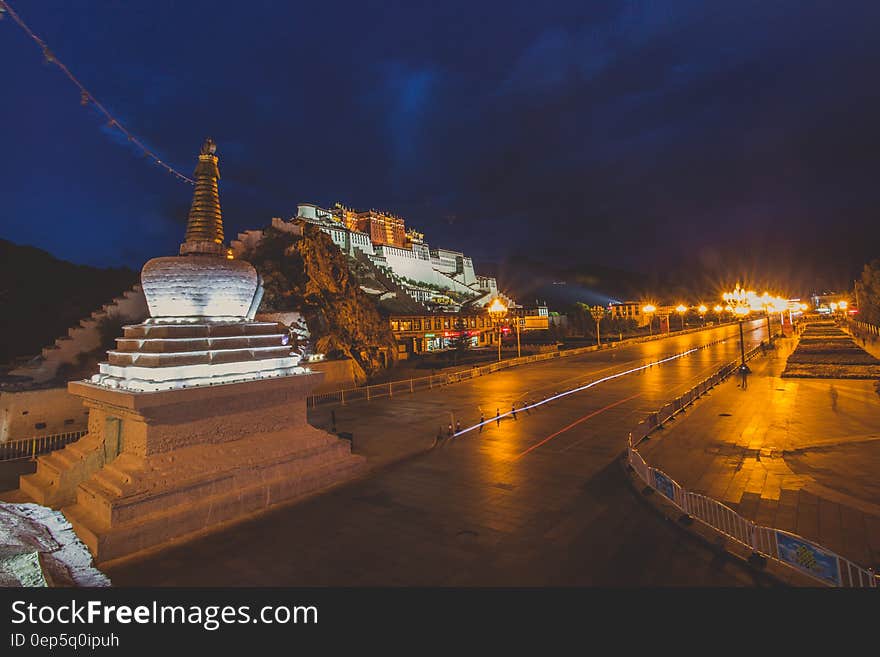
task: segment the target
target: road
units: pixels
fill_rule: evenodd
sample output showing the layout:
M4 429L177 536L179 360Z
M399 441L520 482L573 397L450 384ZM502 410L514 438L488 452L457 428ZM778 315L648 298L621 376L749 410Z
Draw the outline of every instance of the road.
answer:
M369 476L192 541L106 568L115 585L299 586L312 585L451 585L733 586L758 584L746 568L719 557L655 513L629 486L616 460L624 446L627 433L640 419L739 354L738 328L726 327L521 367L443 388L335 409L338 429L354 431L356 448L371 458L398 452L402 443L427 444L454 413L463 428L527 400L533 401L718 340L725 341L690 354L601 384L448 441L427 452L374 471ZM746 334L746 349L767 337L763 322L752 322ZM315 424L327 423L329 410L315 415Z

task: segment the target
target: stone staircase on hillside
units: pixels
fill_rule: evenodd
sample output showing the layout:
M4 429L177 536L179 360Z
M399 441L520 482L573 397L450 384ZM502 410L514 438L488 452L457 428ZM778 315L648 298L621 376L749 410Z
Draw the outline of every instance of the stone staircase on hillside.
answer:
M74 363L79 355L93 351L102 345L101 323L107 319L129 323L139 323L149 316L146 300L139 284L133 287L92 313L89 317L80 320L79 324L69 329L67 335L59 337L53 344L43 348L42 353L24 365L9 373L30 378L36 383L43 383L53 379L62 365Z
M361 249L354 247L353 249L355 260L361 265L369 270L371 275L384 287L390 292L395 295L398 303L394 304L399 307L399 312L413 314L427 314L427 308L412 297L408 293L400 283L380 269Z

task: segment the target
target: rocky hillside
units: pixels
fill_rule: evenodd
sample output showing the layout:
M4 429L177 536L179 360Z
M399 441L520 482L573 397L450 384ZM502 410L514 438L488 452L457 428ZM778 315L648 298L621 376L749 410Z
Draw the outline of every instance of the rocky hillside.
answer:
M138 273L128 269L102 269L73 264L56 258L44 251L33 247L18 245L0 238L0 307L3 317L0 332L0 365L8 365L17 358L34 356L73 326L138 281Z
M324 353L329 357L349 357L355 362L357 379L364 381L375 372L390 364L396 353L395 344L388 323L380 314L374 301L360 289L358 282L351 273L345 256L319 228L305 223L302 238L270 227L265 230L263 238L255 248L241 256L253 264L262 275L265 290L260 312L278 312L298 310L304 315L317 352Z

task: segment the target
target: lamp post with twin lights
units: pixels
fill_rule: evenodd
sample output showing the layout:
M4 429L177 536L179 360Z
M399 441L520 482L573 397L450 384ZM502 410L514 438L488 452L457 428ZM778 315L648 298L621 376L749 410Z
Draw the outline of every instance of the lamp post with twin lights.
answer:
M724 294L723 298L727 303L733 314L737 319L739 324L741 355L741 369L747 372L750 371L745 362L743 322L750 312L750 305L747 291L746 293L737 282L734 292Z
M679 313L681 322L681 330L684 331L684 316L688 309L684 304L680 304L676 307L676 311Z
M488 312L498 332L498 361L501 362L501 349L502 337L501 320L507 315L507 307L500 298L496 297L491 303L487 309Z
M644 314L648 315L649 319L649 335L652 335L652 331L653 315L656 311L656 306L651 304L647 304L641 309Z

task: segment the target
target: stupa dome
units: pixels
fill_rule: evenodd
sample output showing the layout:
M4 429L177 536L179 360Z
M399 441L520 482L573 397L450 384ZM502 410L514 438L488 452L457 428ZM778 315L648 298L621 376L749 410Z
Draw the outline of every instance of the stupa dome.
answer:
M223 318L244 318L249 316L259 285L258 273L250 263L213 256L190 255L186 256L153 258L144 265L141 276L142 286L152 318L206 317Z

